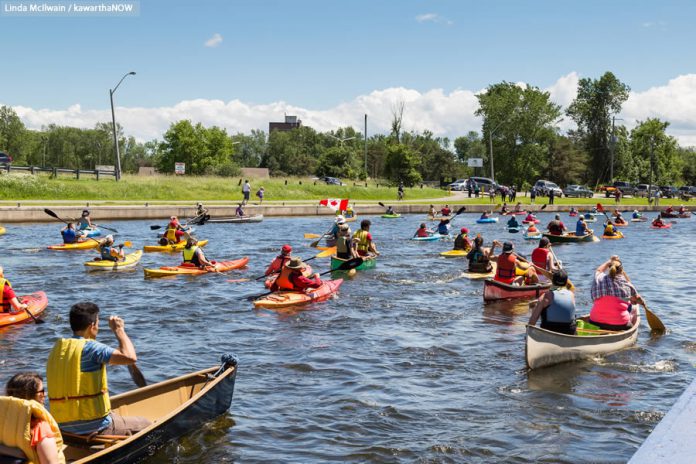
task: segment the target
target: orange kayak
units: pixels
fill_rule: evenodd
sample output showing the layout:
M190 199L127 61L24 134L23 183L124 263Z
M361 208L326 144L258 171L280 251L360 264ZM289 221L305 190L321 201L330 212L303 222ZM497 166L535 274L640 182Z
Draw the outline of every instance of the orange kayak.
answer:
M48 299L44 291L40 291L32 294L18 297L20 302L28 304L28 311L37 317L44 311L48 303ZM22 310L22 311L11 313L0 313L0 327L26 322L30 322L33 320L26 311Z
M237 260L216 262L214 267L201 269L193 265L184 265L165 267L161 267L158 269L144 269L145 277L161 277L181 275L199 275L214 272L223 272L243 267L248 263L249 259L248 256Z
M265 280L264 285L266 288L270 289L272 285L276 280L280 273L276 273L271 275ZM306 277L310 277L313 273L312 269L310 265L306 265L306 268L303 274Z
M306 292L298 291L278 291L257 299L253 303L255 307L260 308L274 309L292 306L300 306L315 302L319 302L327 300L336 293L343 282L343 279L335 279L337 280L324 281L322 285L315 289L310 289Z

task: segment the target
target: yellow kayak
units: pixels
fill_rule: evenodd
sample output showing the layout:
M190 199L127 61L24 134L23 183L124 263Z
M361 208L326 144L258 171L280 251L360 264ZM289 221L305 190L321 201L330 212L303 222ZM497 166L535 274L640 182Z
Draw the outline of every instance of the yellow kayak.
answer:
M468 253L468 251L462 250L448 250L450 251L441 252L440 255L441 256L448 258L455 258L466 257Z
M88 267L88 270L116 271L130 269L136 266L140 260L143 253L140 249L136 251L126 255L124 260L117 262L95 258L95 260L85 262L84 265Z
M68 250L84 250L97 248L99 244L99 241L95 239L86 239L88 240L79 241L75 243L68 244L52 245L47 247L48 249L65 251Z
M144 246L144 252L174 252L181 251L185 248L186 242L185 240L179 242L175 244L167 245L156 245ZM204 247L208 242L208 240L200 240L197 244L198 247Z
M605 239L609 240L610 239L620 239L624 238L624 236L622 232L618 231L616 231L616 235L612 236L602 235L602 238Z
M6 233L6 231L5 227L0 226L0 235L2 235Z

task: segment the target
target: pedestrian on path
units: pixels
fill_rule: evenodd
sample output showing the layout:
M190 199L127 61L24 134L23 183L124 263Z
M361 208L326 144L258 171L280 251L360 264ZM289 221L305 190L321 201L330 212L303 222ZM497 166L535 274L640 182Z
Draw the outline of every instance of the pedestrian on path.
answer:
M530 198L531 204L533 204L535 203L536 195L536 189L537 188L533 187L530 192Z
M258 191L257 190L256 195L259 199L260 204L262 204L265 192L263 187L260 187Z
M550 189L549 192L549 199L548 204L550 205L554 204L554 199L555 193L553 189Z

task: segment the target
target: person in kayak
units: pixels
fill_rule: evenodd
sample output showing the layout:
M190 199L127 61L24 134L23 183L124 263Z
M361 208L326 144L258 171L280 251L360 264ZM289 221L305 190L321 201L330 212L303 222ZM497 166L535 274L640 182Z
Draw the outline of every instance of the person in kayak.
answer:
M445 218L444 218L440 220L440 221L437 228L437 233L441 235L445 236L449 235L450 227L450 220Z
M84 232L75 230L75 226L73 223L69 223L61 230L61 234L63 239L64 244L69 244L78 243L84 236Z
M347 206L347 208L343 213L343 214L346 219L353 218L354 216L354 211L352 207L351 206Z
M243 203L239 203L238 206L235 211L235 216L238 217L242 217L246 216L245 212L243 208Z
M293 287L293 290L298 291L305 291L308 289L320 287L323 283L318 273L315 273L311 278L304 275L304 273L306 266L299 257L293 257L286 266L290 271L289 280Z
M535 223L530 223L527 229L527 234L531 234L538 233L539 231Z
M468 233L469 231L466 227L462 227L459 233L455 239L454 242L453 250L460 250L468 252L472 249L472 244L468 237Z
M11 283L4 277L4 268L0 265L0 286L2 293L0 293L0 312L10 313L23 311L28 308L28 305L20 302L12 288Z
M78 223L78 230L83 230L94 227L94 226L91 221L90 214L89 210L83 210L83 211Z
M176 216L171 216L170 220L164 233L162 242L167 241L163 245L171 244L175 244L181 242L183 238L186 233L183 229Z
M501 208L500 214L503 215L507 215L509 212L508 207L506 203L503 203L502 207Z
M491 259L493 256L495 247L501 244L495 240L490 248L483 247L484 240L479 233L473 241L473 249L467 254L468 266L468 273L488 273L492 271Z
M673 205L670 205L666 208L665 213L668 214L672 214L674 211L673 207L671 206Z
M552 253L551 252L551 245L549 239L546 237L542 237L539 242L538 247L533 250L531 255L532 263L539 268L552 272L556 269Z
M522 206L521 202L519 202L515 205L514 210L514 212L523 212L522 207Z
M642 217L638 210L634 210L633 214L632 215L632 219L641 219Z
M621 212L620 212L617 210L615 210L614 215L614 222L617 224L626 224L627 222L622 216Z
M434 205L431 204L428 211L428 216L435 218L437 215L438 214L435 209Z
M342 224L339 228L339 235L336 242L336 257L342 259L346 260L358 257L358 256L352 244L351 234L349 226L346 224Z
M497 266L496 273L494 277L496 281L510 285L530 285L538 282L538 278L533 268L528 262L520 260L513 251L514 247L511 242L504 242L502 249L502 253L497 257Z
M537 219L532 213L533 212L529 212L525 218L524 221L530 223L535 223Z
M361 228L355 232L352 238L354 248L355 248L359 256L368 256L372 255L377 256L380 254L377 250L371 234L369 232L371 224L371 220L365 219L361 221Z
M604 230L603 235L608 236L616 236L617 234L616 229L614 225L611 220L607 220L607 221L604 226Z
M580 216L576 224L575 236L579 237L584 236L590 233L586 222L585 221L584 217Z
M292 247L288 244L284 244L281 249L281 253L270 263L265 272L266 276L273 274L279 273L292 257L291 255L292 251Z
M385 214L388 215L394 215L396 214L392 206L388 206L386 211Z
M554 219L548 224L547 229L551 235L562 235L567 229L561 220L560 214L556 214Z
M0 397L0 407L6 415L3 419L3 427L0 431L0 455L21 458L22 463L28 458L29 462L36 464L57 464L66 462L62 449L62 437L57 422L44 407L45 395L45 387L40 374L27 372L14 375L6 384L6 397ZM13 447L4 446L5 443L14 443Z
M113 235L107 235L105 238L99 241L98 249L99 249L101 260L105 260L117 262L125 259L125 253L123 249L123 245L119 246L117 250L114 246L114 239Z
M626 275L619 257L615 255L596 269L591 288L591 296L593 300L593 306L590 312L589 322L606 330L628 330L636 323L638 312L634 305L644 303L641 297Z
M433 231L428 229L425 223L421 223L414 236L415 237L423 238L432 236L434 232Z
M571 216L572 217L577 215L578 213L578 211L574 206L570 208L569 212L569 216Z
M657 227L664 227L665 225L665 224L660 215L658 215L652 222L652 226Z
M185 247L182 252L182 258L183 264L190 263L202 269L215 266L215 262L207 260L201 248L197 246L198 240L193 237L189 237Z
M480 219L489 219L492 213L493 212L485 211L481 214Z
M680 215L684 214L688 212L686 209L683 204L679 206L678 212Z
M536 325L537 320L541 317L541 328L555 332L571 335L576 335L576 329L575 315L576 311L575 297L571 288L567 285L568 281L568 276L565 270L558 269L553 272L552 279L552 284L554 288L540 297L529 319L528 324L532 326Z
M144 417L123 416L111 410L106 369L106 365L134 365L137 360L136 349L126 333L124 320L117 316L109 316L109 326L119 342L119 347L115 349L96 341L99 330L99 307L91 302L81 302L71 306L69 318L73 335L69 338L59 338L55 343L49 355L46 368L50 409L51 413L60 426L61 431L85 435L96 433L111 435L128 435L136 433L150 425L150 421Z
M451 208L450 210L449 205L446 204L441 210L440 212L443 217L447 217L450 216L451 212Z
M508 229L509 228L514 228L519 229L520 225L517 220L515 216L513 214L507 222Z

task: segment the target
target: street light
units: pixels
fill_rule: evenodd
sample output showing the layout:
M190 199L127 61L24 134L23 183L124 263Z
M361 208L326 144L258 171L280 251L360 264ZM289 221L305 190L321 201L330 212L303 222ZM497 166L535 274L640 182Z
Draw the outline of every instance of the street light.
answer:
M357 138L354 136L346 138L341 138L334 136L330 134L326 134L330 137L335 139L339 141L342 147L345 141L351 140Z
M116 169L116 181L120 180L121 176L121 170L120 155L116 129L115 113L114 110L113 96L115 92L120 85L127 76L137 74L132 71L125 74L118 83L113 90L109 89L112 117L112 125L114 144L115 145L116 159L117 164Z
M513 113L511 113L508 117L497 125L494 129L489 132L489 150L490 154L491 174L491 180L495 181L494 176L494 165L493 154L492 139L492 135L505 123L510 119Z

